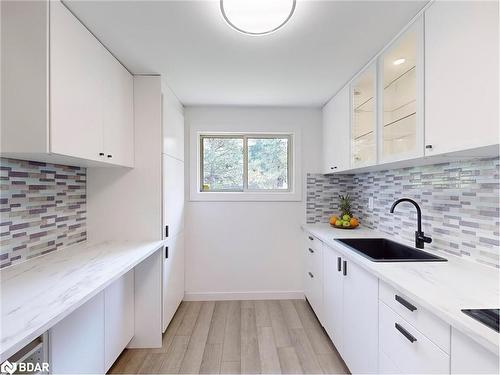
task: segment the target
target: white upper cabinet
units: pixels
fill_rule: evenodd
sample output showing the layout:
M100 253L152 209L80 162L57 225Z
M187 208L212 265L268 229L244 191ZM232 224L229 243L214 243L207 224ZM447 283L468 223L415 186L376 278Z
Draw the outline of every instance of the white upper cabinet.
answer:
M106 64L104 72L106 76L105 86L106 97L104 98L105 104L103 127L103 150L105 158L110 162L116 164L130 167L134 167L134 140L133 85L133 76L110 54L106 52Z
M102 46L95 39L89 31L59 2L50 3L50 144L51 152L91 160L100 160L99 153L103 152L103 126L104 104L102 95L105 89L103 72L106 64L106 56Z
M436 1L425 11L425 155L433 155L481 147L499 143L499 97L498 92L499 70L499 16L498 1Z
M2 30L8 36L2 46L2 55L6 57L3 72L7 77L16 76L15 80L7 80L2 87L3 108L8 108L2 120L2 156L75 165L117 165L130 167L134 166L133 85L133 77L60 1L41 1L37 2L2 2ZM22 65L22 75L16 64Z
M366 166L375 164L377 160L377 141L376 132L377 128L376 103L377 98L376 81L377 73L376 68L376 64L372 64L357 76L351 85L351 165L354 167Z
M350 97L349 86L346 86L333 98L327 103L323 109L323 171L325 174L349 169L350 165L350 112L349 107Z
M446 156L448 160L467 157L489 157L498 156L499 132L499 1L442 1L438 0L429 5L426 9L375 57L370 65L355 76L349 83L351 89L350 100L345 100L341 91L323 108L324 122L323 173L334 173L351 169L373 170L386 168L388 162L394 167L406 167L421 163L434 163L435 159L425 157L437 155ZM351 112L349 130L351 163L346 163L343 157L346 153L344 114L347 106Z
M379 57L379 124L380 128L379 135L379 158L381 162L413 158L423 156L423 52L423 39L422 18L420 18Z

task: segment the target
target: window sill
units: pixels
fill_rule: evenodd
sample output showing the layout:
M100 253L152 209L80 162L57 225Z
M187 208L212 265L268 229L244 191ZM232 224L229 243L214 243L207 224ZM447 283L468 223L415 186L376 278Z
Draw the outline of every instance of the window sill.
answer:
M301 201L302 199L300 192L295 191L291 192L269 192L271 193L259 192L255 193L251 192L191 192L190 197L190 201L212 201L216 202L227 201L227 202L234 201L245 201L249 202L260 201L274 202L291 201Z

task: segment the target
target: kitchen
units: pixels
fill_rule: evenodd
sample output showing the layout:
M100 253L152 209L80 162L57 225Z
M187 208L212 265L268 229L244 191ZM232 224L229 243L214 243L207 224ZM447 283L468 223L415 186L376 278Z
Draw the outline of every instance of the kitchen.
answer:
M1 1L2 94L1 98L0 297L0 360L2 373L252 373L437 373L499 373L500 244L499 77L499 1L302 1L286 0L154 1Z

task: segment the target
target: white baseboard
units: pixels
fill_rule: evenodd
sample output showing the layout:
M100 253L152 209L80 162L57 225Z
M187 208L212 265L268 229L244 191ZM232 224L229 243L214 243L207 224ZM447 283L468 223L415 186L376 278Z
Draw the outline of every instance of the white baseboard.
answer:
M184 296L184 301L209 301L232 300L262 300L295 299L304 299L304 291L262 291L260 292L186 292Z

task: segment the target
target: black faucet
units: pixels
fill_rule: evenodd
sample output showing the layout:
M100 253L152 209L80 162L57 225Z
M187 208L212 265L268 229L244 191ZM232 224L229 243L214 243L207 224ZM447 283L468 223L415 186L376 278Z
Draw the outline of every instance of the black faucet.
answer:
M424 249L424 243L432 243L432 238L425 236L422 230L421 219L421 210L418 204L414 200L407 198L401 198L394 202L390 210L390 213L394 213L394 210L397 205L402 202L407 202L411 203L415 206L417 213L417 230L415 233L415 247L420 249Z

